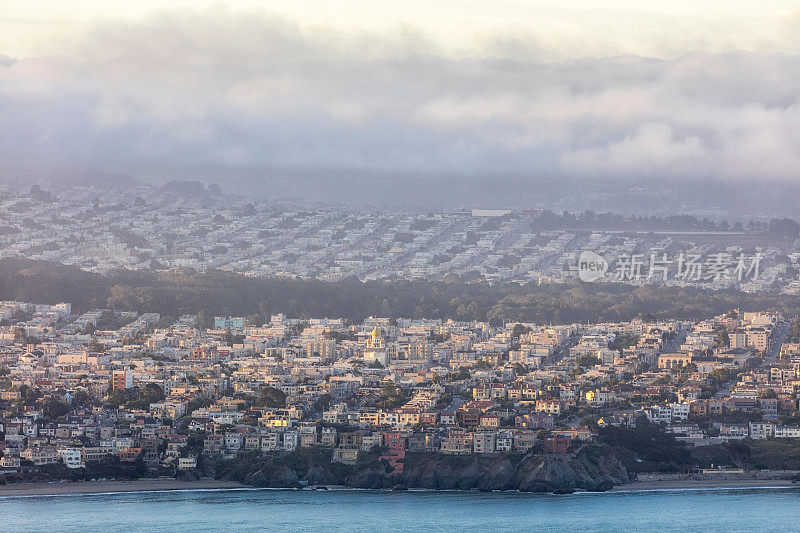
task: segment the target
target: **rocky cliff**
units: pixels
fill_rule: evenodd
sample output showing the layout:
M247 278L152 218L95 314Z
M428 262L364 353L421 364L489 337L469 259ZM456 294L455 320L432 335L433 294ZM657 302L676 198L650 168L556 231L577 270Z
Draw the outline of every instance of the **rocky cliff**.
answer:
M450 457L437 454L411 455L407 458L401 484L405 488L504 490L517 490L534 492L583 490L606 490L617 484L629 482L628 472L612 452L600 447L586 447L574 456L528 455L520 457L512 455L491 457L475 455L460 457Z
M531 492L566 492L574 490L605 490L630 481L628 471L609 447L592 445L584 447L577 454L566 456L509 454L493 456L474 455L464 456L451 456L435 453L406 455L403 475L390 475L386 464L374 456L368 456L355 465L344 465L293 455L268 454L263 456L231 461L218 465L216 476L257 486L272 487L291 487L303 485L341 485L359 488L408 488L477 490L517 490Z

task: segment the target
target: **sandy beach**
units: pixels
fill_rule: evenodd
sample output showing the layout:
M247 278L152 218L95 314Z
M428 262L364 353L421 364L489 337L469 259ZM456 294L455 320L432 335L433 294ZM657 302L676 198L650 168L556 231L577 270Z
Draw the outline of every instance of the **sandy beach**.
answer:
M19 496L80 494L140 491L181 490L214 489L224 489L243 488L247 486L234 482L211 480L185 481L171 479L143 479L131 481L96 481L74 482L36 483L24 483L8 485L0 485L0 497Z
M0 497L62 495L154 491L187 490L217 490L253 488L236 482L212 480L186 481L171 479L143 479L130 481L101 481L38 483L24 483L8 485L0 485ZM775 487L796 487L800 490L800 484L783 479L695 480L681 480L640 481L618 486L611 490L615 492L624 491L692 489L737 489ZM348 487L326 486L330 490L348 490ZM306 490L312 490L318 487L306 487Z
M800 484L793 483L789 480L783 479L748 479L726 480L698 480L689 479L685 480L673 480L647 481L635 482L615 487L612 491L653 490L688 489L718 488L722 489L726 488L735 489L767 487L796 487L800 488Z

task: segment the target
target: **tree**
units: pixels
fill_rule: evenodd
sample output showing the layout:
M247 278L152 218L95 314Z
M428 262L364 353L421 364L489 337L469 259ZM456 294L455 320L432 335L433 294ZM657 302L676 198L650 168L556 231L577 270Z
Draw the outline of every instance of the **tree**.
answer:
M123 405L127 408L132 409L149 409L150 403L157 403L163 400L165 396L162 389L157 385L153 383L149 383L140 388L114 390L107 396L105 404L113 408L118 408Z
M33 404L43 396L40 389L34 387L30 387L26 385L21 385L19 389L21 403L25 405L29 405Z
M601 359L595 356L588 354L584 354L586 355L581 356L577 361L578 366L585 368L591 368L598 365L602 363Z
M727 369L718 369L708 373L707 380L711 389L715 391L719 390L722 386L736 378L737 374L737 370Z
M448 375L448 381L457 381L466 380L471 378L471 373L469 367L460 367L458 371Z
M515 338L518 338L525 334L529 333L531 331L530 328L523 325L517 322L513 328L511 336Z
M264 316L259 313L252 313L246 317L247 323L254 326L262 326L264 323Z
M111 408L116 409L130 400L130 395L127 389L118 389L110 392L105 400L105 404Z
M315 400L314 405L313 403L312 410L315 412L321 412L328 407L329 407L333 397L329 394L325 393Z
M224 344L228 346L232 346L233 344L233 336L231 328L227 328L222 338Z
M479 360L474 364L472 366L473 369L478 370L488 370L492 368L492 364L487 361L483 360Z
M390 307L388 299L384 298L381 304L380 311L380 316L385 317L391 317L392 315L391 307Z
M772 219L769 224L767 229L767 233L778 238L789 239L796 239L800 233L800 224L793 220L788 218L783 218L779 219Z
M608 348L612 350L622 351L624 349L637 344L639 340L639 336L637 335L625 333L621 333L616 335L613 341L608 344Z
M724 327L717 330L715 337L715 342L716 346L721 347L726 347L730 345L729 335L726 329Z
M735 440L723 444L723 448L733 464L740 468L748 467L751 454L751 449L747 444L741 441Z
M398 407L404 404L408 398L408 392L404 387L399 387L393 383L387 382L382 385L381 395L378 400L379 406L385 409L390 409Z
M286 406L286 396L284 392L274 387L267 386L262 389L259 397L255 403L257 407L278 408Z
M569 323L603 319L609 321L628 320L642 313L649 313L658 318L692 319L724 313L735 307L773 309L786 316L800 315L800 301L794 296L766 291L750 294L733 291L709 291L684 287L650 286L633 287L621 284L542 283L466 282L453 283L441 281L360 281L352 278L324 284L311 279L258 278L212 269L199 272L184 268L155 271L115 271L104 275L87 272L75 267L25 259L0 258L0 276L6 299L38 301L45 295L53 300L70 301L77 308L96 307L98 303L108 304L113 292L113 306L144 312L155 312L174 317L184 314L197 314L199 328L211 327L215 315L230 313L245 315L256 312L285 313L294 316L340 316L358 322L378 312L384 299L389 302L393 316L463 319L486 321L496 325L506 322Z
M153 383L148 383L138 391L136 402L141 409L148 409L150 404L160 402L166 397L161 387Z
M635 428L630 428L611 426L602 427L599 431L599 441L608 445L624 449L630 453L619 454L628 470L637 471L659 470L664 471L680 471L692 461L689 450L685 443L678 441L674 436L663 431L658 425L649 423L641 419ZM630 460L632 453L634 460Z
M51 419L59 418L66 415L71 411L71 407L69 404L50 398L43 403L42 410L45 416Z
M92 398L87 392L82 390L78 390L75 394L73 398L72 403L73 408L80 408L90 406L92 403Z
M95 337L86 346L86 351L94 353L103 353L107 351L107 347L103 344L99 343Z

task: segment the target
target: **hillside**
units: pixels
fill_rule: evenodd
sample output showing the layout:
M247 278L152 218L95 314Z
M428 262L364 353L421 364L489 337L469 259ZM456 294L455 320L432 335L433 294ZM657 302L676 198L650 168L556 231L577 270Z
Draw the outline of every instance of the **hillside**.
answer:
M360 321L369 316L428 318L489 321L495 323L518 321L542 323L563 323L628 320L642 315L657 318L697 319L725 312L733 308L745 310L774 310L790 316L800 313L800 301L794 296L769 293L748 294L730 290L716 291L660 286L635 287L621 284L585 284L578 281L560 284L470 283L453 277L443 281L362 281L351 279L335 282L282 278L255 278L217 270L198 273L189 269L154 271L119 270L107 275L88 273L76 267L47 262L5 258L0 261L0 298L41 303L71 302L77 311L106 307L143 312L157 312L167 317L199 313L205 321L214 315L258 315L262 320L267 314L281 313L298 318L334 316Z

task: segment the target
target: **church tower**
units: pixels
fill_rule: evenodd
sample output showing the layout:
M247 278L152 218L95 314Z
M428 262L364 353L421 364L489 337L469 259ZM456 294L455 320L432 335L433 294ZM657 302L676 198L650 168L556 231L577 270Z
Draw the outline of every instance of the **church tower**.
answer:
M376 350L381 349L385 349L386 343L381 330L376 326L372 331L370 337L369 344L369 348Z

